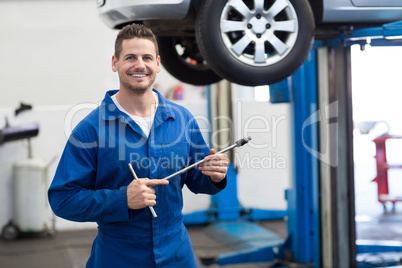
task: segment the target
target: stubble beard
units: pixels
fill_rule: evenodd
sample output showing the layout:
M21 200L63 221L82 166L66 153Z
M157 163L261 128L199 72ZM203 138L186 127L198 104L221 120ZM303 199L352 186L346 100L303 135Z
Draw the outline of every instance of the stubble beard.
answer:
M128 90L133 93L140 95L144 94L152 85L155 79L151 77L151 80L147 84L143 86L139 85L132 85L129 81L120 78L121 85L125 87Z
M129 83L125 81L121 81L122 85L131 92L136 94L141 95L145 93L149 87L150 86L149 84L145 86L134 86Z

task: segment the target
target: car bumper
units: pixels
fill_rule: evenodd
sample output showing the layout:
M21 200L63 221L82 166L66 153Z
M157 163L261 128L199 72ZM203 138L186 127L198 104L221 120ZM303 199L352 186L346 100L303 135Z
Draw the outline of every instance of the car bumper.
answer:
M106 0L103 5L98 8L101 19L111 28L116 28L120 25L129 23L135 21L159 19L183 19L187 15L191 0Z

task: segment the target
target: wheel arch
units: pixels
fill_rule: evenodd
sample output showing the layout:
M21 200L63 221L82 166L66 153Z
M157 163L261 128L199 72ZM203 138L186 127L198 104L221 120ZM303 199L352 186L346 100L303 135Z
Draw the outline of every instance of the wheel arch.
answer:
M314 15L314 19L316 23L318 23L322 22L323 16L323 1L325 0L309 0L310 5Z

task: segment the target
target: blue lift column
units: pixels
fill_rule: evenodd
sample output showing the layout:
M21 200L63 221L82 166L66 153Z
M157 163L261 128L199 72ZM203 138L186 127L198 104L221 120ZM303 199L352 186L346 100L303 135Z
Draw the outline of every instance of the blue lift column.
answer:
M317 42L306 61L298 71L290 78L270 87L271 102L290 102L292 122L292 151L293 175L291 188L286 193L288 204L288 236L286 241L263 235L264 231L252 225L244 225L240 228L236 225L217 223L218 229L233 237L264 237L267 243L249 243L247 249L220 255L208 263L221 265L255 262L276 262L276 267L349 267L378 267L378 265L396 265L386 261L375 266L360 265L356 264L356 253L402 252L402 245L381 245L356 243L354 216L353 136L352 131L353 127L351 105L350 48L352 44L365 44L367 37L372 37L371 44L391 45L385 40L389 37L402 36L402 22L397 22L375 28L357 30L329 42ZM402 45L401 41L392 43L396 45Z
M228 168L227 179L227 185L225 190L215 195L211 196L211 205L207 210L197 211L190 213L184 215L184 224L188 226L225 221L224 222L241 220L246 221L271 220L284 219L287 215L287 210L278 210L262 209L251 207L243 207L238 200L237 183L237 173L234 164L230 164ZM211 111L216 110L217 103L213 103L217 99L216 92L216 88L212 90L211 86L208 86L206 91L208 100L209 122L213 123L223 117L220 115L211 115L217 111L211 112ZM289 85L281 83L278 86L278 95L281 99L281 102L290 102L289 89ZM212 147L212 139L210 136L208 143ZM222 132L227 131L227 128L221 126ZM282 84L286 86L285 90L282 89ZM247 233L249 229L248 223L246 227ZM224 148L214 148L217 150ZM239 225L235 227L239 229ZM228 99L231 103L231 98Z
M287 190L286 195L288 203L288 233L287 244L284 245L283 251L288 253L281 257L300 264L310 264L310 267L320 267L320 243L319 206L319 184L318 161L308 150L318 151L318 128L316 118L311 116L316 114L317 106L316 51L312 50L306 61L292 77L291 81L292 97L291 105L292 147L292 184L291 189Z
M219 222L214 224L212 229L216 235L222 235L225 239L229 237L237 241L243 241L248 248L220 255L212 259L203 260L204 264L217 264L221 265L257 262L273 262L282 267L290 267L300 264L307 267L320 267L320 256L319 193L318 160L309 150L318 151L318 129L316 117L317 108L316 51L312 50L308 58L301 68L290 78L270 87L271 102L277 103L284 102L290 102L291 106L292 127L292 157L293 175L291 189L285 191L288 203L288 235L286 242L278 236L254 224L245 222Z

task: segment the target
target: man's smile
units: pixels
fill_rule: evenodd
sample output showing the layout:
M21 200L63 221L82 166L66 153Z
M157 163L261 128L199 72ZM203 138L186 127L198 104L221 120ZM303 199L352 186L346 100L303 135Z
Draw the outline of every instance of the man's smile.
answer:
M130 76L137 78L141 78L146 77L149 75L147 74L130 74Z

